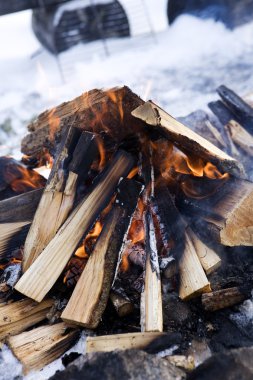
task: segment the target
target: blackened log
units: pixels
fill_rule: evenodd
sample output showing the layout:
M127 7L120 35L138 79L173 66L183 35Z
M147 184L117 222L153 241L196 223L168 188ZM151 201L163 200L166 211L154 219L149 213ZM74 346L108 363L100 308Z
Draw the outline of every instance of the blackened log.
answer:
M208 106L211 110L218 118L223 125L225 125L231 120L235 119L235 115L231 112L221 100L216 100L218 101L215 101L208 103Z
M4 200L0 202L0 223L12 223L26 221L32 221L34 215L37 208L43 192L43 189L35 189L37 190L30 191L26 193L18 195L9 199Z
M21 151L26 155L41 156L43 149L48 148L51 153L55 153L56 143L60 140L65 127L69 128L71 126L75 128L101 134L109 135L117 143L121 142L126 136L130 136L138 131L140 127L140 123L131 115L131 111L144 102L127 87L126 86L109 89L104 91L100 90L92 90L81 95L71 101L63 103L51 110L46 111L39 115L37 119L28 126L29 133L22 141ZM58 121L58 126L55 130L53 127L52 119Z
M221 85L217 90L218 93L224 102L237 119L248 132L253 133L253 108L240 97L235 92L223 85Z
M155 187L154 196L151 202L151 208L153 213L156 217L158 221L160 229L160 233L165 246L171 246L171 256L175 258L178 262L184 250L184 234L186 226L185 222L181 216L175 204L173 197L165 184L159 181Z

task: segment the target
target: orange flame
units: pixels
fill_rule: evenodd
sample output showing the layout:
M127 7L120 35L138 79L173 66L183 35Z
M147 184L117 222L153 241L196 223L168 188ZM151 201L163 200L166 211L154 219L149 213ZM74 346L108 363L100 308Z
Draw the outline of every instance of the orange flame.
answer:
M114 103L117 105L120 117L120 119L122 122L124 118L123 101L123 97L121 93L116 94L114 91L107 91L107 94L108 96L112 101Z
M138 167L134 167L136 168L133 168L130 172L127 177L128 179L132 179L136 175L138 174Z
M105 166L106 162L106 155L104 145L102 139L99 139L98 137L97 141L98 151L99 149L100 160L98 165L98 169L101 170L103 170Z
M55 135L57 132L59 128L60 124L60 119L56 114L56 108L55 108L50 111L49 111L48 115L49 133L49 139L51 142L54 141Z
M20 173L21 177L13 180L10 185L13 191L21 193L25 192L29 190L40 188L44 186L44 182L41 176L33 170L29 170L24 167L18 165L17 169Z

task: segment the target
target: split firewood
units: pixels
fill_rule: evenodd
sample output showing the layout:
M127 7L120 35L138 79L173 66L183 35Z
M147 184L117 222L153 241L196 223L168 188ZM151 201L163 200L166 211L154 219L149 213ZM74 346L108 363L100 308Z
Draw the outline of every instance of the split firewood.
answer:
M21 332L43 320L46 319L46 316L54 302L52 299L48 299L38 304L38 303L29 299L24 299L0 307L0 341L4 340L9 336L15 335Z
M163 322L162 299L162 294L160 272L158 257L157 247L154 224L151 212L148 210L145 215L146 245L146 256L145 279L145 284L144 291L141 295L141 328L142 332L163 331Z
M229 109L234 115L234 119L242 124L242 125L249 133L253 133L253 108L239 96L234 92L230 89L223 85L217 89L217 91L223 101Z
M193 226L203 237L210 239L210 235L213 240L224 245L231 246L253 246L253 215L250 211L253 206L253 183L245 180L239 180L232 178L223 183L216 191L208 197L201 199L196 199L184 197L180 202L183 210L189 215L191 214Z
M210 132L212 133L214 137L220 145L224 148L226 148L226 144L222 136L222 135L216 127L208 120L207 119L205 123Z
M8 253L17 247L23 244L29 228L42 194L43 189L38 189L1 201L0 202L0 260L4 258Z
M218 101L215 101L208 103L208 106L215 116L218 118L221 123L221 124L225 126L229 121L235 118L234 114L231 112L221 100L216 100Z
M127 153L123 151L119 151L111 161L109 166L103 171L92 191L74 210L55 236L37 259L24 274L16 285L14 289L39 302L43 299L59 277L82 237L89 231L99 214L109 202L121 178L127 176L134 164L133 158Z
M253 156L253 138L252 134L248 133L246 129L243 128L240 124L233 120L232 120L228 122L227 127L234 143L239 146L242 150L251 156Z
M140 333L134 333L118 334L102 336L92 337L87 337L86 344L86 353L97 352L107 352L116 350L137 349L144 349L155 340L165 334L160 332L144 332Z
M51 326L42 326L27 332L24 332L18 335L8 338L8 344L13 353L23 366L23 373L26 374L32 370L39 370L58 358L70 348L76 341L79 336L79 331L71 329L63 323L59 323Z
M187 300L191 298L195 297L203 293L210 292L211 290L210 284L206 276L199 259L196 250L190 237L187 230L185 233L185 246L183 254L179 262L179 274L180 278L179 293L179 297L183 300Z
M244 176L242 167L236 160L229 156L214 145L175 119L155 104L149 101L135 109L131 114L135 117L142 120L147 124L154 127L164 135L183 151L188 152L204 159L209 162L209 161L215 165L224 172L227 172L239 177Z
M62 314L61 318L66 322L81 324L87 328L96 328L100 321L108 300L120 252L125 243L126 233L127 232L131 221L131 217L136 207L138 198L142 188L141 184L133 180L124 180L119 189L119 193L112 208L107 217L101 233L98 239L93 252L87 263L82 274L66 307Z
M223 289L215 291L205 294L203 294L201 299L204 309L208 311L214 311L230 307L237 304L242 302L251 296L252 287L248 286L243 286L239 287L235 287Z
M134 311L134 306L133 304L127 296L124 296L120 295L114 291L111 291L110 294L110 299L119 317L124 317L130 314Z
M48 148L51 152L55 152L56 141L61 139L64 128L70 126L81 130L85 130L99 134L105 132L118 142L123 140L125 136L133 134L133 124L137 129L138 123L131 115L131 111L144 102L127 87L123 86L104 91L100 90L91 90L72 100L61 104L55 108L44 112L34 121L28 127L29 133L22 141L21 151L27 155L41 156L43 153L43 149Z
M212 249L210 248L198 238L196 234L189 228L187 229L188 233L192 241L199 259L204 270L205 270L206 274L209 274L216 270L221 264L221 260L217 253Z
M58 230L66 219L73 206L76 192L77 181L81 172L82 178L86 176L89 170L91 164L97 152L95 140L95 136L87 132L83 132L79 140L73 153L73 146L78 138L79 131L70 128L63 142L59 148L60 152L55 160L53 168L40 202L26 240L24 248L23 264L23 271L26 271L32 264L55 235ZM67 160L73 155L72 160L68 166L68 177L65 184L65 173L67 169L63 170Z

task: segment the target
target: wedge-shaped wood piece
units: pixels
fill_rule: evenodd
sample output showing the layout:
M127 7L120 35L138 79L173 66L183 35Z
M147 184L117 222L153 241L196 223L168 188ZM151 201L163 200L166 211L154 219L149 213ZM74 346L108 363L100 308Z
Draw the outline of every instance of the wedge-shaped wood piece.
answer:
M240 124L233 120L232 120L228 122L227 127L234 143L238 146L245 152L249 155L253 157L253 135L247 132L247 130L243 128Z
M210 237L219 243L229 246L253 246L253 214L251 211L253 208L253 183L244 180L240 181L236 179L231 179L225 183L223 187L217 193L204 200L199 200L197 207L202 210L202 217L195 220L194 224L196 229L202 234L210 239ZM192 204L197 205L193 200ZM208 215L209 211L213 214Z
M209 274L216 270L221 264L221 260L219 256L214 250L210 248L198 238L196 234L189 228L188 229L188 233L192 241L199 259L204 270L205 270L206 274Z
M5 223L0 223L0 259L4 259L5 255L12 249L14 249L18 247L18 246L22 244L22 240L24 240L27 233L30 225L30 221L21 221L23 222Z
M90 257L66 307L62 314L61 318L66 322L75 323L85 326L87 328L96 328L100 321L103 313L106 307L115 273L116 267L122 247L124 246L126 235L131 221L131 217L136 207L138 198L142 188L141 184L133 180L123 180L119 188L119 193L111 210L105 221L104 225L93 252Z
M56 159L50 176L30 229L25 243L22 266L24 272L28 269L55 235L58 230L64 222L69 214L73 206L79 174L81 172L82 178L86 176L96 153L95 135L87 132L83 132L80 137L80 132L70 127L63 141L59 147L59 153ZM66 162L72 158L72 160L64 171L62 167L66 167ZM68 170L68 177L65 184L65 174ZM76 146L75 150L72 148Z
M205 310L210 311L214 311L233 306L234 305L240 303L251 296L252 287L245 285L246 286L238 287L227 288L207 293L202 295L202 304Z
M137 349L143 349L146 347L156 339L160 337L165 334L159 332L144 332L140 333L135 333L119 334L102 336L92 337L88 337L86 341L86 353L97 352L107 352L116 350Z
M244 176L242 167L236 160L229 156L214 145L175 119L155 104L149 101L135 109L131 114L135 117L142 120L147 124L154 127L175 144L182 150L196 156L200 156L207 161L212 163L224 172L227 172L240 177Z
M109 166L104 170L92 192L74 210L61 228L42 253L21 278L15 286L16 290L33 299L40 302L52 287L62 272L76 247L81 239L89 230L95 221L99 214L110 200L121 178L126 176L133 166L134 162L133 158L127 153L123 151L119 151L111 161Z
M223 85L221 85L217 90L217 91L221 98L228 108L234 115L237 121L239 121L243 126L246 129L251 133L253 132L253 109L249 104L233 91L227 87Z
M155 231L153 220L151 213L148 209L145 216L146 234L146 258L145 281L145 286L144 291L141 296L141 327L142 331L153 332L157 331L162 332L163 330L163 322L162 299L161 280L160 276L160 272L158 260L158 255Z
M1 201L0 202L0 260L5 258L12 250L18 247L24 243L24 242L37 207L43 192L43 189L38 189Z
M187 300L191 298L195 297L203 293L209 292L211 291L210 284L201 265L201 264L192 241L187 231L185 233L185 246L183 254L179 262L179 272L180 280L179 293L179 297L183 300Z
M79 331L71 329L63 323L59 323L51 326L42 326L9 338L8 340L8 344L13 353L23 366L23 373L26 374L32 370L38 370L49 364L58 358L74 344L79 335Z
M22 299L24 300L17 301L0 307L0 340L5 340L8 336L17 334L24 331L28 328L45 319L47 314L52 306L54 301L52 299L48 299L38 304L38 303L32 300L28 299Z
M134 311L134 306L133 304L127 296L124 296L120 295L114 291L111 291L110 294L110 299L119 317L124 317L130 314Z

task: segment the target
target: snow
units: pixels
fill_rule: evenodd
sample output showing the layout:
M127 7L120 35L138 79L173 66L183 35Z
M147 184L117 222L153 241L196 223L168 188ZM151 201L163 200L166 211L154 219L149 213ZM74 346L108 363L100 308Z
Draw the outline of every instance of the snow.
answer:
M0 155L11 154L19 155L20 141L26 132L26 126L32 118L49 107L53 107L63 101L69 100L92 88L102 88L125 84L145 99L151 98L175 116L183 116L199 108L206 108L207 102L216 98L215 90L222 82L242 94L253 91L252 55L253 51L253 22L232 31L227 29L223 24L208 20L201 20L191 16L182 16L169 28L163 32L138 37L107 41L106 44L109 55L101 41L84 45L79 45L55 58L43 49L31 32L31 11L27 11L0 18L0 70L1 74L0 91ZM14 377L21 373L21 368L5 346L0 353L0 380L11 380L10 372ZM45 380L63 365L59 360L43 370L29 375L26 380ZM252 321L252 301L248 301L240 312ZM84 337L79 343L77 350L83 352Z
M1 17L0 30L0 69L1 73L0 94L0 155L13 153L18 154L20 139L25 134L27 122L44 110L76 96L83 92L96 87L100 88L126 84L145 99L151 98L160 104L174 116L182 116L198 108L205 108L208 101L215 99L215 89L222 82L243 94L253 90L252 54L253 22L232 31L227 29L223 24L208 20L202 20L186 15L182 16L165 32L138 37L107 41L108 56L101 41L84 45L79 45L55 58L42 48L31 32L31 14L29 10L18 14Z

